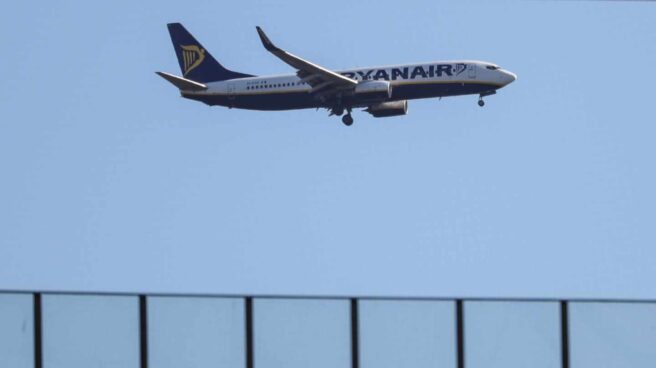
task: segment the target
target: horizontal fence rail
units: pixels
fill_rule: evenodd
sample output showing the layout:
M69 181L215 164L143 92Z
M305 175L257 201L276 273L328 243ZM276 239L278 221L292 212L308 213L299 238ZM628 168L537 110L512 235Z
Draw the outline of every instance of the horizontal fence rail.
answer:
M353 299L364 300L389 300L426 301L451 301L460 300L467 301L532 302L559 302L564 300L573 303L639 303L656 304L656 298L621 298L569 297L537 297L505 296L501 297L493 296L424 296L402 295L359 295L285 294L247 293L240 294L232 293L201 293L151 292L117 291L90 291L68 290L41 290L29 291L17 289L0 289L0 294L33 294L38 293L52 295L85 295L108 296L130 296L137 297L141 295L146 295L150 297L179 297L222 298L243 298L247 297L259 299L309 299L349 300Z

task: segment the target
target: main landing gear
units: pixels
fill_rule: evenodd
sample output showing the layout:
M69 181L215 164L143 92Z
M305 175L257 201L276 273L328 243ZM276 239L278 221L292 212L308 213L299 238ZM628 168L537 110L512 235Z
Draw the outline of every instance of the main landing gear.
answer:
M485 105L484 99L483 101L482 97L479 97L478 104L481 108L482 107Z
M343 124L347 126L351 126L352 125L354 121L352 116L350 112L343 116L342 115L342 120Z
M351 114L352 109L349 107L338 106L333 108L332 107L330 115L332 116L333 115L342 116L342 120L343 124L347 126L351 126L353 124L354 120ZM347 114L343 115L345 110Z

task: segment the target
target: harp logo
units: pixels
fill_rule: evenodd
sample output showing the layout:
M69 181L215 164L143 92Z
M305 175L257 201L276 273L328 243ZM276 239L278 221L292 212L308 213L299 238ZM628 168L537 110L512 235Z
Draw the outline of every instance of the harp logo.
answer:
M205 50L197 45L179 45L182 49L184 76L197 67L202 63L205 57Z
M459 75L466 70L467 67L466 64L460 63L455 65L455 71L456 75Z

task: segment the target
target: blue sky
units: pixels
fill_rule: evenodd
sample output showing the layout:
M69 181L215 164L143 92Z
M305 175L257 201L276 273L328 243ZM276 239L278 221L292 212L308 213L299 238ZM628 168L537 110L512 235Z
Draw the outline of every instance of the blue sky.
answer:
M305 2L89 2L13 2L0 16L2 46L0 100L0 288L238 293L337 294L455 296L652 297L656 296L655 169L653 94L656 59L656 6L647 2L379 2L374 4L334 1L309 5ZM323 111L259 112L213 108L185 100L153 71L179 72L165 24L179 20L229 69L260 75L292 71L262 48L254 27L259 24L280 47L332 69L430 60L477 59L494 62L516 73L519 79L479 108L474 96L410 102L408 116L380 120L358 111L350 129Z

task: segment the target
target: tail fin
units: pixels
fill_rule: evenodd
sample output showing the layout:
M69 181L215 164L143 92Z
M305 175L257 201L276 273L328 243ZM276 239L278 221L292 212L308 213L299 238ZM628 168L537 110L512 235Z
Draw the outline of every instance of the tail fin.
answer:
M167 25L171 38L184 78L203 83L239 78L252 77L252 75L231 71L225 68L217 61L212 56L180 23L171 23Z

